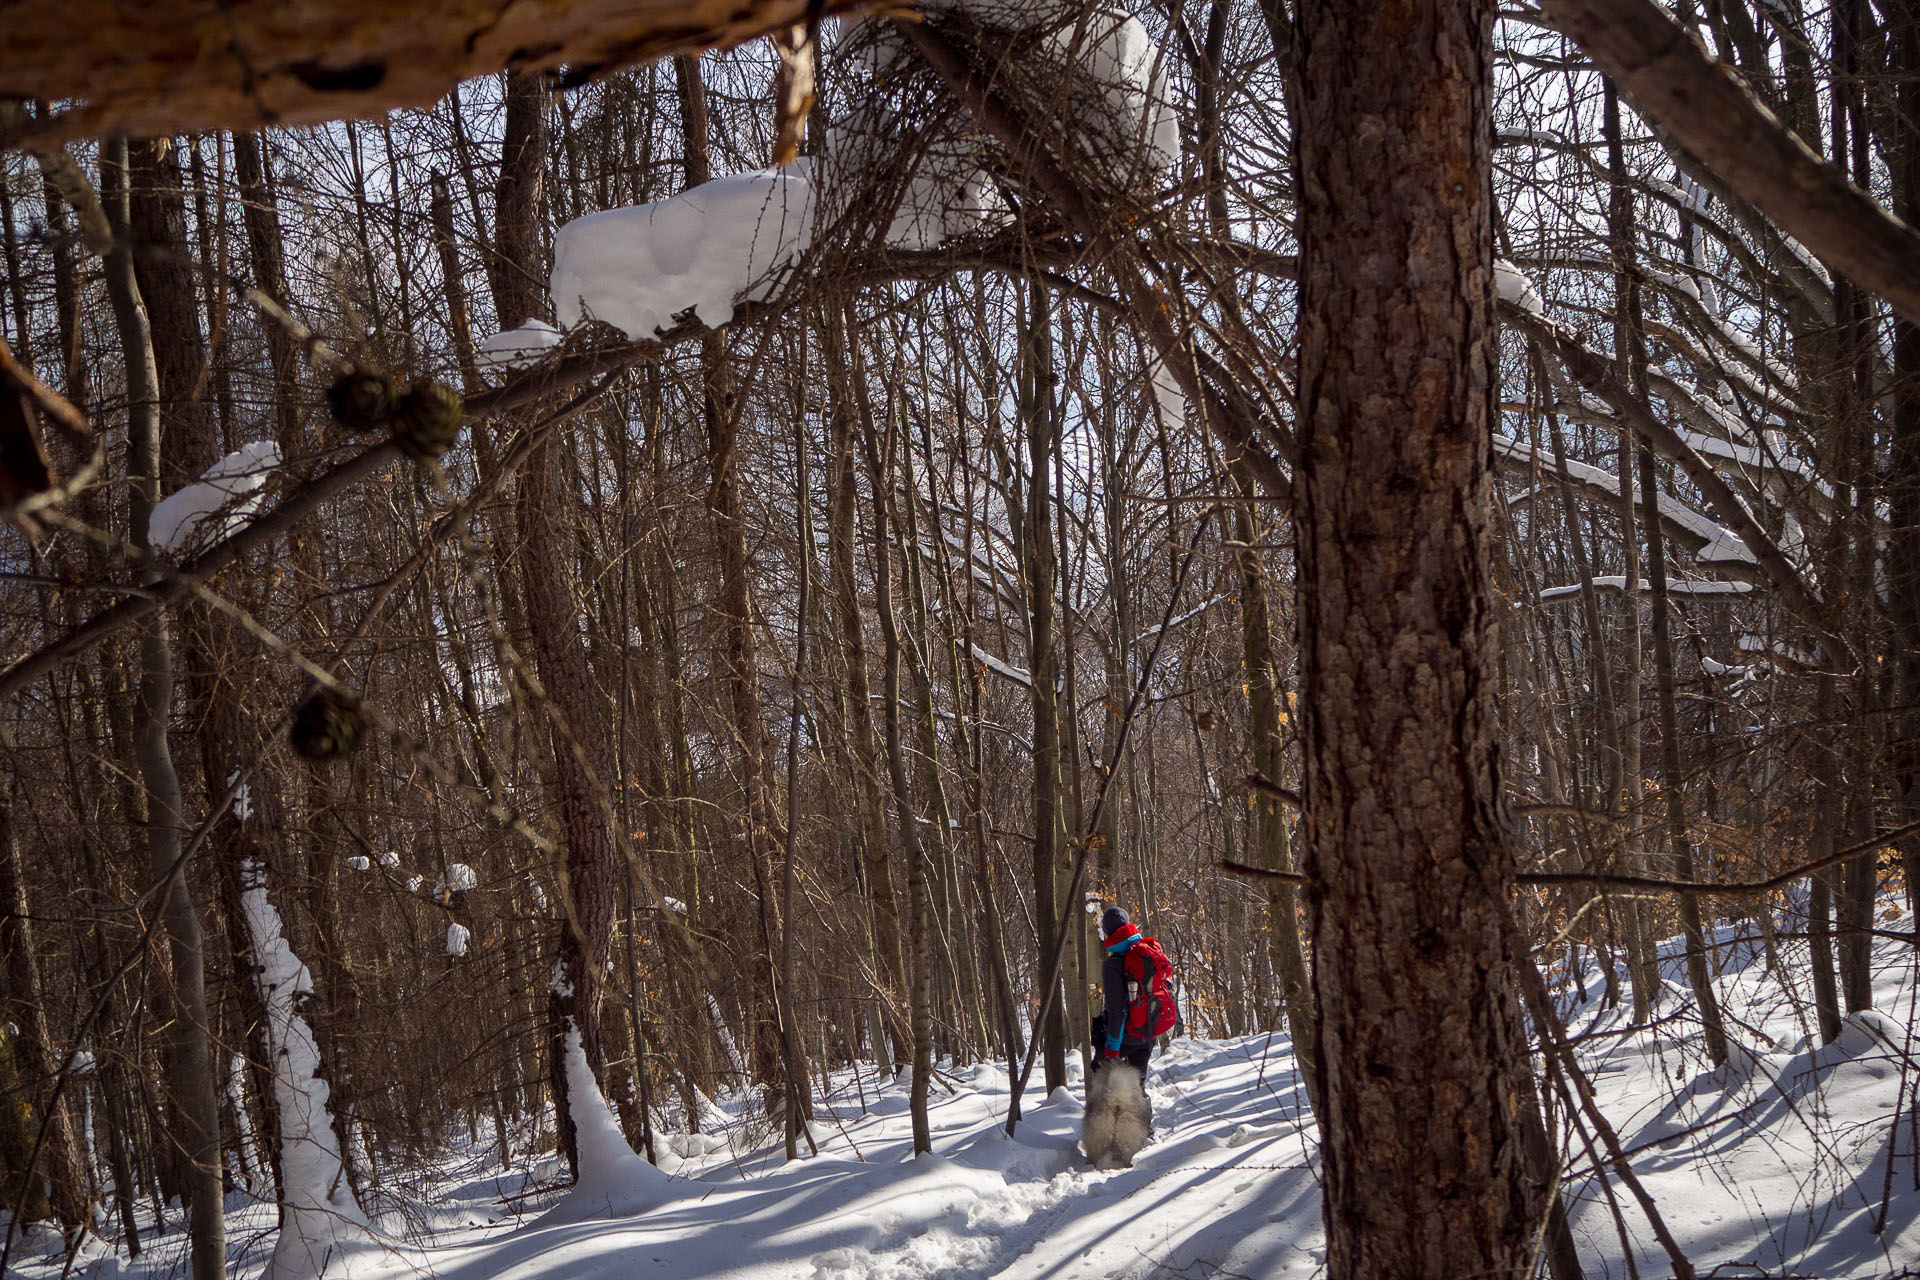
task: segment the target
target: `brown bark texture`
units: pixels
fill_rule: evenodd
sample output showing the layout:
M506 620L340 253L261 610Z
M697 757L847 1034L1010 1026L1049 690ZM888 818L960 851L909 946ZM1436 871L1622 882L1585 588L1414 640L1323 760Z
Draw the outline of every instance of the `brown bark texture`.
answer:
M597 1078L603 1071L602 1003L616 907L617 848L604 803L608 790L601 763L612 758L602 706L577 626L580 613L565 555L569 534L565 458L550 435L531 450L519 486L516 514L521 543L520 577L532 658L548 702L551 730L547 792L557 813L565 852L557 957L563 973L554 983L549 1002L549 1054L561 1147L571 1167L577 1156L564 1056L568 1024L578 1031L583 1052ZM540 163L546 149L549 90L539 76L514 76L509 79L496 217L495 305L502 325L518 325L536 313L539 293L527 283L538 276L536 224L541 202Z
M379 5L353 0L191 0L164 4L118 0L20 0L7 6L5 39L0 42L0 97L69 102L69 106L33 129L48 143L107 132L140 136L378 117L394 107L429 108L461 80L510 68L531 71L561 68L578 77L690 48L732 44L853 6L843 0L813 6L804 0L525 0L507 6L485 0L403 0Z
M1329 1273L1336 1278L1525 1276L1539 1201L1522 1173L1518 1100L1529 1063L1505 942L1513 871L1500 804L1489 529L1494 365L1491 260L1489 0L1443 2L1318 0L1302 5L1299 169L1304 210L1300 380L1301 469L1296 481L1305 693L1306 864L1319 1012Z

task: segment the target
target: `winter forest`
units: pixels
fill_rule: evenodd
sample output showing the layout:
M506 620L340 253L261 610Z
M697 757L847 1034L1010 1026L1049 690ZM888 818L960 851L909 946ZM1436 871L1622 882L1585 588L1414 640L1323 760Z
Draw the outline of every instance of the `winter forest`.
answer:
M16 0L0 28L0 1269L9 1277L1137 1277L1920 1276L1920 233L1920 2L1898 0L945 0L910 6L644 0L507 5ZM1115 905L1166 952L1181 1014L1145 1072L1155 1134L1127 1168L1093 1168L1081 1143Z

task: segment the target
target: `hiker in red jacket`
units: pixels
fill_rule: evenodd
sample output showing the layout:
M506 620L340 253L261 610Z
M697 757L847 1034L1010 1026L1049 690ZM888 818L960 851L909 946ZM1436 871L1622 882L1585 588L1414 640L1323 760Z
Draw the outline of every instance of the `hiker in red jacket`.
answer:
M1096 1043L1101 1049L1101 1061L1126 1060L1144 1074L1157 1036L1171 1031L1179 1018L1171 985L1172 966L1156 939L1143 936L1123 908L1110 907L1101 918L1101 933L1108 954L1103 966L1102 979L1105 1002L1104 1027L1096 1029Z

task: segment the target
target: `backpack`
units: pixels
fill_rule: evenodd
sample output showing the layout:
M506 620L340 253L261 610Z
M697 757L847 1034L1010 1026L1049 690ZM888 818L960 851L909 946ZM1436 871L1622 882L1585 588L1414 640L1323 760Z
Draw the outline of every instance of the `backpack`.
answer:
M1173 1030L1179 1018L1172 982L1172 965L1156 939L1142 936L1127 949L1122 958L1127 978L1127 1015L1124 1036L1127 1041L1140 1042L1150 1040Z

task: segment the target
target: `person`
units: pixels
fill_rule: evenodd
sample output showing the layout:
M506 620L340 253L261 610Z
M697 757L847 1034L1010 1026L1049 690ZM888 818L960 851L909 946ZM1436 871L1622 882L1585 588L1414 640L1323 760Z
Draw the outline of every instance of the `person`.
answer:
M1105 1017L1096 1027L1097 1068L1106 1061L1124 1060L1139 1070L1144 1078L1157 1036L1171 1031L1179 1018L1172 988L1172 966L1156 939L1143 935L1123 907L1108 907L1101 919L1101 935L1108 954L1102 970Z

